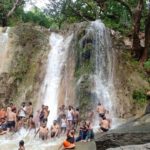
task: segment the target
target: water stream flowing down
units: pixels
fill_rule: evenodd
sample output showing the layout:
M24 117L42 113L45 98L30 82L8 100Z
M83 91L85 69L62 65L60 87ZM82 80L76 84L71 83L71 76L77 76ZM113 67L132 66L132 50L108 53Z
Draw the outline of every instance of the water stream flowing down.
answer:
M49 128L51 124L52 126L53 121L57 119L57 113L58 101L58 97L60 82L62 78L62 74L63 68L65 64L68 52L69 45L72 39L73 35L68 36L65 40L64 37L58 34L54 33L52 33L50 37L50 41L51 49L48 58L47 72L45 78L44 83L42 87L43 95L43 104L49 106L50 112L50 114L48 120L48 126Z
M0 73L4 72L7 68L6 65L7 54L8 55L7 53L8 51L7 52L8 48L7 49L8 38L8 31L7 33L8 29L7 28L7 31L5 32L0 32Z
M93 75L95 86L94 90L93 88L93 93L95 93L96 97L96 103L100 102L102 104L106 107L105 108L111 112L111 117L115 118L114 117L113 110L113 99L115 99L115 91L113 85L113 77L114 59L115 61L114 55L115 57L114 52L112 46L110 35L109 31L105 26L100 20L95 20L97 21L92 22L90 26L87 31L88 36L89 35L92 35L93 39L93 46L94 54L93 59L95 66L95 70ZM94 123L98 125L98 122L94 121L96 122ZM94 119L97 120L99 119Z

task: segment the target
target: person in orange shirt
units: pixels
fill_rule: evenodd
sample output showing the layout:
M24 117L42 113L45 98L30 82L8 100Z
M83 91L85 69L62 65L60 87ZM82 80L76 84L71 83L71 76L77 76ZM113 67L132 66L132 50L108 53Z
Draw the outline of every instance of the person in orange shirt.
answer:
M5 108L1 108L0 113L0 119L5 118L6 118L7 114L5 110Z

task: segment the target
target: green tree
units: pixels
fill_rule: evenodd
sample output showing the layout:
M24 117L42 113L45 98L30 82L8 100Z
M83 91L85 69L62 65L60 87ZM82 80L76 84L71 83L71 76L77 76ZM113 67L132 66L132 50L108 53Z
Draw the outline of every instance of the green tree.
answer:
M5 26L7 26L8 22L8 21L19 8L22 7L22 9L23 9L22 5L23 6L25 2L25 0L3 0L1 1L0 2L0 19L1 17L0 21L0 25L4 27Z
M37 24L41 26L43 26L47 28L49 28L51 25L53 20L49 17L44 14L39 8L35 7L31 10L33 11L26 12L22 14L22 21L26 23L27 22L31 22Z

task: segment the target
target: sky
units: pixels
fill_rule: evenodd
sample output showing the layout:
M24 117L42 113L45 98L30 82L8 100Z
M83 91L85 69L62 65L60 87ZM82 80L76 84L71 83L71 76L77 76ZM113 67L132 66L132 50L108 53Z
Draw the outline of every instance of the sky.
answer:
M50 0L30 0L31 2L30 4L30 2L27 3L24 9L26 11L27 11L31 10L33 6L32 5L31 3L35 4L34 5L41 9L47 6L45 5L50 2L48 1Z

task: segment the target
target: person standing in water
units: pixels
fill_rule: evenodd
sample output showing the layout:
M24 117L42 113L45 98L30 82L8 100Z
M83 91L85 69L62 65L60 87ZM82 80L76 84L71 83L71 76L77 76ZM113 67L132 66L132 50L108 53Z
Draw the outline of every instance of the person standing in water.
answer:
M39 132L39 138L43 140L47 140L48 138L48 132L49 132L48 128L47 128L45 123L42 123L40 127L37 131L35 135L36 138L36 136Z
M98 114L99 112L99 117L103 119L105 116L106 110L104 106L100 103L98 103L97 110Z
M24 141L22 139L19 143L19 149L17 150L25 150L24 143Z
M7 126L10 131L14 131L16 126L16 113L13 112L9 106L7 109Z

